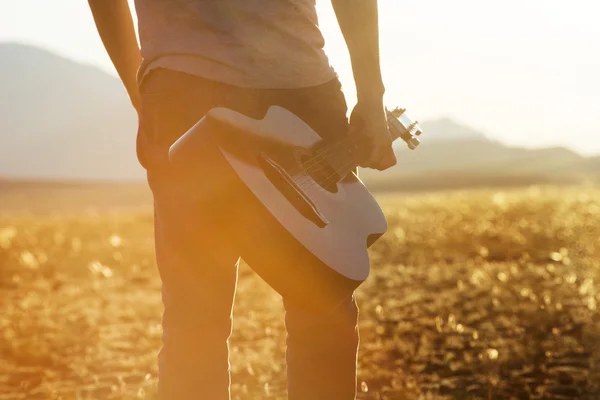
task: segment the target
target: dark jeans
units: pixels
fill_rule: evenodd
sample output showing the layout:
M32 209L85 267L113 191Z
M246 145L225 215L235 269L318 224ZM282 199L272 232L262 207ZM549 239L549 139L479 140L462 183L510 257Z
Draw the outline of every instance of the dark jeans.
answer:
M179 400L196 399L229 400L230 374L228 356L228 341L232 327L232 305L235 293L239 255L219 223L177 194L181 182L170 171L166 161L169 146L214 107L226 107L256 118L262 118L270 105L280 105L295 113L321 135L343 134L347 129L346 105L338 80L314 87L286 90L262 90L239 88L177 72L160 69L150 73L141 87L142 100L138 138L138 157L146 168L155 203L155 232L157 261L163 284L163 346L159 355L159 397L163 400ZM290 400L352 400L356 393L356 359L358 344L357 316L358 311L354 297L349 297L332 315L309 313L283 299L286 311L288 396Z

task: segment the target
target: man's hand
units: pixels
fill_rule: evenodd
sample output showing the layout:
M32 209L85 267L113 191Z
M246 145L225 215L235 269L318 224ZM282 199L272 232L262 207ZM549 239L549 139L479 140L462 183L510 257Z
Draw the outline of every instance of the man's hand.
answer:
M392 146L392 141L389 132L385 109L382 100L359 100L352 112L350 119L350 130L351 134L365 135L368 149L365 153L366 157L360 164L361 167L367 167L379 170L384 170L396 164L396 158Z

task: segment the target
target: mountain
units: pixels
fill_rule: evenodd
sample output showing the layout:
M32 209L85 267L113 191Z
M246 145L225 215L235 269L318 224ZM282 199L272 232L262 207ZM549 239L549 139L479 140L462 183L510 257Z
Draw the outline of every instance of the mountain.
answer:
M125 180L143 178L142 169L138 166L135 154L135 138L137 126L137 119L120 82L115 78L94 67L79 64L38 48L14 43L0 44L0 83L3 93L0 97L0 176L15 178L42 178L88 180Z
M372 189L385 190L445 188L453 188L473 186L502 186L547 183L564 183L568 184L589 183L600 183L600 157L584 157L566 148L556 147L537 149L527 149L507 146L489 139L483 134L447 118L420 123L424 134L420 137L421 145L415 150L409 150L403 141L397 141L394 146L397 160L397 165L385 171L376 171L369 169L360 169L359 176Z
M438 142L459 141L490 141L484 134L465 125L459 123L447 117L436 119L420 123L422 130L428 133L421 138L422 143L429 143L432 141Z
M115 181L143 179L144 175L135 155L135 142L137 119L120 81L94 67L77 63L41 49L20 44L0 43L0 83L3 93L0 97L0 177L12 179L95 180ZM386 171L360 170L360 176L372 189L391 189L453 187L476 185L600 181L600 157L586 158L564 148L552 148L533 150L510 147L489 139L482 133L447 118L422 122L423 131L422 144L416 151L409 151L401 140L395 144L398 164Z

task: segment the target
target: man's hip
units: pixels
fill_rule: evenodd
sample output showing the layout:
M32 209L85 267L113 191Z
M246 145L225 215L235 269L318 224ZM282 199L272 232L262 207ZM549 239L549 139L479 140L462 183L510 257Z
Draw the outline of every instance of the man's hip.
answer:
M137 144L138 157L141 165L150 171L168 169L168 149L176 140L195 124L211 109L217 107L229 108L253 118L259 119L263 117L270 106L277 105L287 109L303 120L322 137L342 135L346 133L348 125L346 114L347 107L340 83L336 78L322 85L292 89L255 89L236 87L185 73L164 69L155 69L145 78L140 88L141 98Z

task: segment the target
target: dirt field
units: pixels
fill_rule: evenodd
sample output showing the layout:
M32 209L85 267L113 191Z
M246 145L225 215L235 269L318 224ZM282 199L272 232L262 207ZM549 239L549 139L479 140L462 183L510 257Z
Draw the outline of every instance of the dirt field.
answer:
M589 188L533 188L515 190L488 190L381 196L391 230L372 249L373 273L357 294L361 308L360 399L600 399L600 284L600 190ZM31 214L3 209L0 218L0 399L153 399L156 385L156 354L160 345L160 284L153 259L152 222L150 208L86 210L83 206L80 211ZM285 399L284 333L281 302L277 295L244 266L241 272L235 311L235 331L231 340L234 399ZM11 201L24 205L29 199L12 194Z

